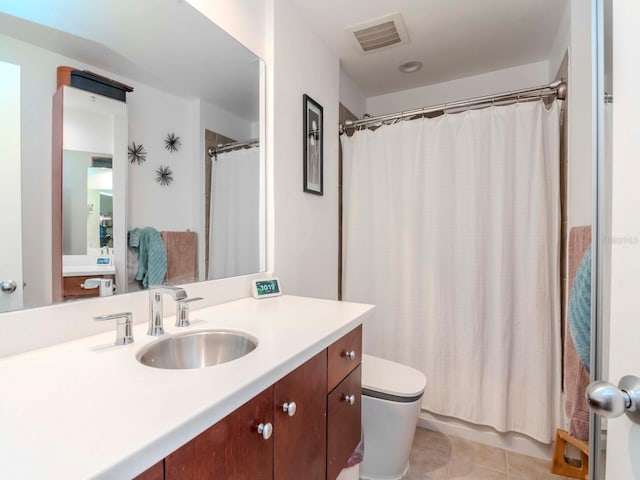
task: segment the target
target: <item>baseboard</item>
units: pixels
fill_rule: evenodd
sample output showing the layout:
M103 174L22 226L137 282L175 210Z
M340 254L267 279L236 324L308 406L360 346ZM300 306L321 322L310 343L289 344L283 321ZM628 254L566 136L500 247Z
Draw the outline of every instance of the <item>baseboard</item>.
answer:
M547 460L552 458L553 444L545 444L524 435L512 432L505 433L499 432L489 427L477 425L454 418L437 415L422 409L418 421L419 427L462 438L511 451L517 453Z

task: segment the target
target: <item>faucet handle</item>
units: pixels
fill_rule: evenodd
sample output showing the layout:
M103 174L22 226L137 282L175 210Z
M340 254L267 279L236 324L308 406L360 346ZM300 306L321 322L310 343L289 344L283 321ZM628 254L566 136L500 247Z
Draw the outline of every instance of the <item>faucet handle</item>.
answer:
M186 327L190 325L189 316L189 303L196 301L203 300L203 297L193 297L177 301L176 323L175 324L176 327Z
M117 319L116 338L114 345L125 345L135 342L132 333L132 312L124 312L113 314L93 317L95 321L103 321Z
M90 278L84 281L86 282L80 284L80 287L84 289L90 289L99 288L99 296L112 296L114 292L113 283L112 279L102 278Z
M150 295L155 295L159 297L163 294L168 294L177 301L186 299L187 297L186 291L181 287L176 286L168 284L160 284L158 285L152 285L148 286Z

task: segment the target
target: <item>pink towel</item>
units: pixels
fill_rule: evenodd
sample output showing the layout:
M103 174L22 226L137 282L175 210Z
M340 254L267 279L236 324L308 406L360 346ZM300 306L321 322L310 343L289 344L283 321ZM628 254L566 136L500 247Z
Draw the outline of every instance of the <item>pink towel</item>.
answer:
M161 236L164 243L167 254L167 269L166 282L176 284L192 283L196 281L197 267L197 233L188 231L184 232L161 231Z
M569 328L569 323L567 319L564 332L564 375L565 409L568 419L568 431L574 437L584 441L588 441L589 425L589 410L584 393L590 381L589 373L581 362L576 351ZM584 254L591 242L591 226L582 226L572 228L569 235L568 254L569 265L568 280L568 292L570 296L575 275Z

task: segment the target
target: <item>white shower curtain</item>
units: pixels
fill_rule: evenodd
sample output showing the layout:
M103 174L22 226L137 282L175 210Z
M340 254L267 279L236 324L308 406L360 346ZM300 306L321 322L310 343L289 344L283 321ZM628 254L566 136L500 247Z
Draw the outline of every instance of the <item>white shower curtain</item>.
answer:
M395 124L342 137L344 156L344 300L376 304L375 317L364 325L364 351L411 365L424 372L428 382L422 406L431 412L493 427L499 431L516 431L546 443L550 442L560 419L559 138L560 101L546 108L542 102L521 103Z
M260 191L259 180L259 148L249 148L222 153L213 159L211 174L209 253L209 279L215 279L254 273L260 270L259 236L259 195Z

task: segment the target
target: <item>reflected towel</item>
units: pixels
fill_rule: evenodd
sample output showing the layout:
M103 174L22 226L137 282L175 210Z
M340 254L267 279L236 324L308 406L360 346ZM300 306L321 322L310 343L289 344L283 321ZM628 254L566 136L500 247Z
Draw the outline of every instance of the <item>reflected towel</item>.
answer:
M585 392L589 382L589 372L582 363L576 350L570 330L569 322L567 320L564 331L564 375L565 409L568 420L567 429L572 436L581 440L588 440L589 424L589 411L585 396ZM569 237L568 255L569 263L569 280L568 291L572 293L574 281L580 264L591 242L591 226L572 227Z
M196 281L197 267L197 233L188 231L184 232L162 231L161 236L167 252L167 283L179 284L192 283Z
M135 279L142 282L142 284L145 288L151 285L158 285L163 283L167 270L167 257L164 245L159 232L151 227L147 227L140 229L134 229L129 232L129 246L138 254L138 268Z
M590 367L590 340L591 306L591 246L589 246L584 255L576 273L571 291L569 307L569 322L572 339L578 355L585 368L589 371Z

